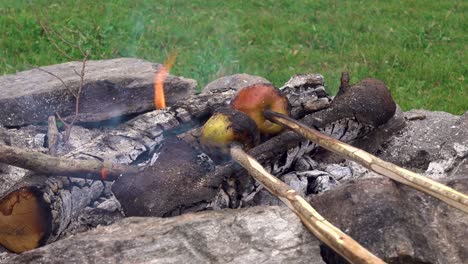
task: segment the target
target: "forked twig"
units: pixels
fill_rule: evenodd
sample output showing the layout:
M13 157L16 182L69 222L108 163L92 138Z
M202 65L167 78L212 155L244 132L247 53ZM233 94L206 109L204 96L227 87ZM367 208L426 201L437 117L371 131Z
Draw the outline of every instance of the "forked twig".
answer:
M68 86L64 81L62 78L55 74L49 71L39 67L35 67L33 68L44 72L58 79L67 90L76 98L78 96L75 91Z
M73 60L73 58L69 55L62 49L51 35L49 30L48 25L45 25L42 20L38 19L39 23L46 34L49 41L53 44L57 51L58 51L65 57L71 60Z
M49 40L56 48L61 54L72 60L74 59L66 53L63 49L61 49L58 43L55 39L56 38L65 44L72 48L79 50L82 56L81 62L82 64L80 74L74 68L73 70L80 78L79 86L76 92L66 85L62 78L46 70L41 68L36 68L47 73L55 77L60 80L64 87L74 96L75 100L75 112L73 117L71 121L67 122L62 118L58 112L56 114L60 121L64 124L65 128L65 133L64 140L66 143L69 139L71 132L71 130L78 117L79 113L80 98L83 86L84 86L84 80L86 64L89 54L88 50L85 52L81 46L73 43L65 38L59 33L49 26L49 22L47 14L43 14L45 19L45 22L38 18L39 23L43 29L47 36Z

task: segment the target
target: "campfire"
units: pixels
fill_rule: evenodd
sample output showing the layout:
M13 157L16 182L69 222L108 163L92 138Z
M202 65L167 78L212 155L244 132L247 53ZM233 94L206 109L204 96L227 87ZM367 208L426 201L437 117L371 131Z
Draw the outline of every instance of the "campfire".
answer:
M436 181L382 160L371 154L372 148L357 148L395 118L397 107L384 83L374 79L366 79L354 85L349 84L349 74L343 73L338 93L333 99L325 92L323 76L316 74L295 75L279 90L269 83L256 82L222 86L186 96L178 101L171 100L172 86L181 86L182 79L175 85L169 72L175 60L175 54L156 69L151 87L154 110L135 111L106 126L108 119L91 124L77 116L78 125L73 126L69 141L64 141L54 122L49 122L48 127L34 126L19 137L36 138L40 133L44 142L33 150L12 145L9 141L12 126L0 131L0 163L18 167L29 171L0 196L0 245L12 252L21 253L46 245L75 233L102 225L109 225L124 217L139 216L171 217L194 212L268 204L278 198L298 216L309 231L336 253L351 263L383 263L383 261L324 218L308 201L307 196L332 188L319 175L299 177L286 181L287 175L293 172L311 175L312 157L316 155L332 160L341 157L355 161L370 170L436 198L464 213L468 213L468 196ZM83 220L84 209L95 202L92 220L87 222ZM116 209L111 213L103 209L110 207ZM13 129L25 129L18 126Z

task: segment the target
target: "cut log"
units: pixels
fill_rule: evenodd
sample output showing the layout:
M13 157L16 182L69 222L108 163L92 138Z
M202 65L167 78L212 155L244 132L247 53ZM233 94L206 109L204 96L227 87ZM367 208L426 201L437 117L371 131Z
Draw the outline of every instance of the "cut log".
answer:
M43 200L41 193L36 187L23 187L9 194L0 201L0 243L6 248L14 252L22 252L39 246L43 244L45 239L50 232L50 220L51 216L46 204Z
M70 224L82 211L82 209L98 198L102 193L104 189L103 183L98 181L90 182L84 182L70 181L65 178L56 178L34 175L30 175L25 178L12 189L13 190L0 200L0 244L12 251L17 253L26 251L56 240L67 228Z

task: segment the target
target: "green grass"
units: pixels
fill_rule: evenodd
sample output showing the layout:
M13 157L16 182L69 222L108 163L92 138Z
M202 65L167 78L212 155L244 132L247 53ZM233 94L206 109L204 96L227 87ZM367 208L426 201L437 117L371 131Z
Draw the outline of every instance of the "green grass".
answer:
M42 17L40 10L47 11L52 26L66 37L90 50L92 59L106 59L120 57L136 57L161 63L168 54L178 50L178 58L171 73L197 79L200 87L221 76L242 72L263 76L279 87L295 73L315 72L324 74L327 88L333 93L338 85L340 72L346 70L351 72L353 83L368 76L383 80L391 90L395 100L406 110L416 108L447 111L458 115L468 110L468 90L465 79L467 72L467 48L468 24L465 16L468 12L468 2L464 1L352 1L310 1L306 0L286 1L210 1L206 0L168 1L11 1L0 0L0 74L7 74L37 66L48 65L68 61L49 41L37 21L37 16ZM78 51L64 47L74 57L80 59Z

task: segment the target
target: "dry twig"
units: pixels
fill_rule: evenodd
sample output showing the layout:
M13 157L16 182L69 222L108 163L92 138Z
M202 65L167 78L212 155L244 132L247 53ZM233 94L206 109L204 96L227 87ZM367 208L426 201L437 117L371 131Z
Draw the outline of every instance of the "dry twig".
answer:
M49 71L39 67L33 67L36 69L44 72L58 79L67 90L76 98L78 96L75 91L68 86L64 81L64 80L55 74Z
M82 65L79 73L74 69L73 69L76 74L80 77L80 82L77 91L74 91L66 85L62 78L46 70L41 68L36 68L47 73L55 77L60 80L64 87L74 96L75 100L75 112L73 117L71 121L67 122L62 118L58 112L56 114L60 121L64 124L65 128L65 133L64 140L66 143L69 139L71 132L71 130L79 115L79 110L80 98L84 82L86 63L89 56L89 52L87 51L85 52L81 46L74 43L66 39L59 33L49 26L49 22L47 14L43 14L45 21L38 18L39 23L46 34L49 40L60 53L70 60L75 60L65 52L60 46L56 39L65 44L73 49L79 50L82 56L81 61Z
M135 166L105 162L101 162L93 160L77 160L59 157L54 157L43 153L27 151L21 149L0 144L0 163L3 163L23 168L48 176L67 176L87 179L112 181L124 174L135 174L139 173L139 169Z
M49 154L52 156L57 156L58 149L59 135L60 135L56 124L56 120L54 116L50 116L48 119L48 133L47 131L48 144Z

